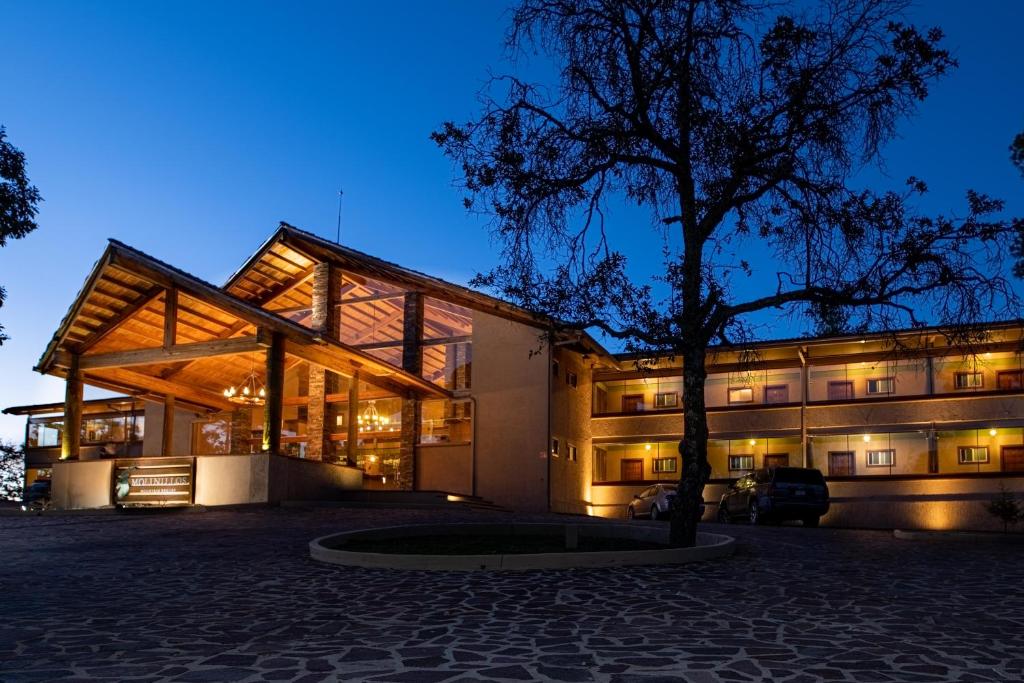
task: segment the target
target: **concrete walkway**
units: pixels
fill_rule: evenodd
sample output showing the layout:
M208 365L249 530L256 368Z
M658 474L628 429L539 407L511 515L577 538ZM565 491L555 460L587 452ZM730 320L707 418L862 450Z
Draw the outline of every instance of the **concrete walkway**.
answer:
M671 681L1019 681L1024 679L1024 555L1020 546L896 540L891 533L819 529L727 527L740 541L736 554L725 561L684 566L491 574L405 572L328 566L309 559L308 540L333 531L439 519L486 522L494 513L285 508L170 515L88 515L0 518L0 681L419 681L532 680L642 682ZM516 516L521 520L563 519L552 516Z

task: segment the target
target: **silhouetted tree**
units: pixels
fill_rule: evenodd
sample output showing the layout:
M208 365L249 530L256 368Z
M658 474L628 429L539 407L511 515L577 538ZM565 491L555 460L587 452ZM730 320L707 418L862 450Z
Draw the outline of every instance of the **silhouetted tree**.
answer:
M989 514L999 519L1002 523L1004 528L1004 533L1007 533L1009 526L1018 523L1024 516L1024 509L1016 499L1014 493L1006 489L1005 485L1001 481L998 495L984 505Z
M5 246L8 239L19 239L36 229L35 217L37 212L38 205L42 200L37 188L31 185L26 175L25 158L22 152L7 141L5 128L0 125L0 247ZM0 286L0 307L5 299L5 290ZM0 345L7 339L0 324Z
M0 440L0 500L20 500L23 496L24 468L24 447L11 442Z
M1010 147L1011 157L1012 162L1021 172L1024 176L1024 132L1020 132L1014 139Z
M1003 313L1014 300L1001 259L1014 238L1015 223L995 218L1003 203L969 191L964 215L930 217L915 213L912 200L927 189L912 177L904 191L880 193L854 187L854 175L875 160L899 123L927 96L929 84L955 66L938 29L920 30L902 21L908 3L900 0L832 0L823 3L741 0L521 0L506 41L513 54L540 49L561 67L558 86L542 88L510 75L493 79L481 94L482 113L468 124L447 123L431 137L459 165L467 209L489 215L503 246L503 264L475 281L571 326L600 329L632 351L681 357L684 383L680 494L672 516L672 543L695 544L698 509L710 473L704 392L706 352L711 344L737 345L753 337L748 315L769 308L821 317L824 326L881 330L930 322L950 324ZM646 281L627 271L622 245L635 240L635 231L617 244L605 227L606 199L614 194L649 209L662 246L660 267ZM769 260L770 278L753 298L739 298L734 278L756 275L756 259Z

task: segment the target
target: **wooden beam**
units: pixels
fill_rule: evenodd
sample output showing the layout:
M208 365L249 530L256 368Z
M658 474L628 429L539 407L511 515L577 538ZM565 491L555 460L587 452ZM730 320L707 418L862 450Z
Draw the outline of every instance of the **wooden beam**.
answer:
M178 293L177 289L172 287L167 289L165 294L164 309L163 349L168 352L176 345L177 329L178 297Z
M294 280L282 287L270 291L254 299L253 303L258 305L264 307L275 300L286 295L306 283L313 275L316 263L299 273L297 273Z
M193 359L195 360L185 361L179 366L163 370L159 375L167 380L185 370L200 359ZM240 320L231 327L220 336L221 339L229 339L246 327L252 324L244 320Z
M133 302L127 305L108 325L91 335L78 345L78 352L83 353L107 336L137 312L148 305L164 291L162 287L154 286Z
M400 396L406 395L410 389L423 393L444 397L451 397L450 392L421 378L407 374L381 360L371 357L362 358L357 356L354 351L335 343L328 342L316 345L297 344L289 341L286 345L286 352L308 361L321 365L340 374L351 377L356 370L360 370L363 380ZM393 380L392 375L401 375L404 381Z
M138 349L83 356L81 362L81 369L94 369L167 363L188 360L192 360L224 355L231 355L262 350L267 344L266 337L259 335L247 336L228 339L175 345L169 348Z
M161 442L161 456L169 456L173 455L174 438L175 398L173 395L169 394L164 397L163 412L162 437Z
M181 292L205 302L239 318L247 319L253 324L284 333L290 339L307 342L309 333L300 326L281 319L273 313L263 310L249 302L238 299L222 290L142 255L133 253L125 246L116 246L111 256L113 262L120 268L165 287L177 287Z
M105 381L127 388L146 390L151 391L160 396L165 396L169 394L193 404L221 410L232 410L238 406L227 400L222 394L197 387L185 385L124 368L103 368L87 372L87 378L95 375L99 382L89 382L98 384Z
M354 466L356 462L356 458L358 443L358 412L359 390L360 373L357 370L353 375L350 380L347 411L347 432L346 455L349 464Z

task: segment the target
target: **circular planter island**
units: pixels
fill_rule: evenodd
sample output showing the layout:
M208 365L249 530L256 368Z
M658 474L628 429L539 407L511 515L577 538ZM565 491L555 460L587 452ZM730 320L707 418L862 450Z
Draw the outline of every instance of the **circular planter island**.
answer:
M697 546L689 548L669 547L667 526L650 524L554 523L454 523L412 525L360 530L318 537L309 543L311 557L322 562L356 567L451 571L556 569L690 563L726 557L734 552L735 539L721 534L698 533Z

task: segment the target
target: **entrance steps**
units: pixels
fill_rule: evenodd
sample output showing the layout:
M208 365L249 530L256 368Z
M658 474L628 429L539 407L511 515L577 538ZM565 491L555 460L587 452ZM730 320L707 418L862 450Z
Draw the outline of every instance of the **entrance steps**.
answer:
M330 500L292 500L282 501L281 505L300 507L335 507L433 509L465 509L482 511L511 512L510 510L478 496L450 493L443 491L401 491L379 490L345 490L337 492Z

